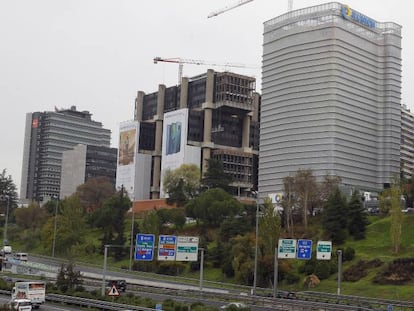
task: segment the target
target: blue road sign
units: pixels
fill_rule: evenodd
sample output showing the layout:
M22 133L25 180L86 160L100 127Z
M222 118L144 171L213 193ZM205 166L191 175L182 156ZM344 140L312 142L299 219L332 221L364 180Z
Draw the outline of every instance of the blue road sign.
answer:
M302 259L309 260L311 259L312 247L312 240L304 240L300 239L298 240L297 253L297 259Z
M161 235L159 236L158 249L158 260L175 260L176 250L176 244L177 238L176 236L168 235Z
M155 236L152 234L137 234L136 237L135 259L136 260L149 260L147 261L153 260L154 252L154 246Z

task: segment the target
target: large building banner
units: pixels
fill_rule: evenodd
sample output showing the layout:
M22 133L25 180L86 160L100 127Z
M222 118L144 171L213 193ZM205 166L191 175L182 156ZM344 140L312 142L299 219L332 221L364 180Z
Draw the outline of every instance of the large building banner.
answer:
M165 197L165 193L163 193L163 176L166 170L170 169L174 170L178 168L183 164L193 164L200 165L201 149L200 147L191 146L187 145L188 125L188 108L178 109L164 114L162 146L161 177L161 183L160 187L161 191L161 198Z
M119 144L118 153L118 160L116 180L116 188L119 189L123 186L128 193L131 200L135 200L134 199L135 174L136 158L138 150L139 132L139 121L127 121L120 124Z

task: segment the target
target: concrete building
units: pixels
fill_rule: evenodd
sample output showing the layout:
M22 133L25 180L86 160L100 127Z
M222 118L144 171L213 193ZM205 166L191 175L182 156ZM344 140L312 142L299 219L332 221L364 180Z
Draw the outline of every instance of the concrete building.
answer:
M91 114L87 111L77 111L75 105L68 109L64 109L52 111L28 113L26 115L26 124L23 155L20 198L24 204L32 201L45 202L52 198L58 198L60 193L62 151L71 149L78 144L101 146L106 147L110 147L110 130L102 128L102 123L91 120Z
M139 124L138 146L137 153L151 155L150 180L150 194L149 198L154 199L165 197L162 191L162 172L169 168L174 169L185 163L192 163L199 166L202 174L206 171L208 159L213 158L221 160L227 173L232 175L234 193L242 196L250 193L252 189L257 189L257 175L259 128L258 116L260 97L255 91L255 78L228 72L217 72L209 70L204 74L190 78L183 78L180 85L169 87L160 84L157 92L146 94L140 90L136 97L134 118ZM124 140L121 135L120 141Z
M401 26L391 22L379 22L343 4L333 2L289 12L264 23L263 74L260 134L259 183L260 198L283 190L282 181L284 177L295 174L298 169L311 169L319 181L325 174L341 176L343 185L365 191L378 191L389 184L394 175L399 176L400 167L401 113Z
M401 114L401 168L404 178L410 179L412 177L414 169L414 114L405 106L407 105L402 105Z
M92 178L101 177L106 177L111 184L115 187L117 162L117 148L112 148L100 146L86 145L80 144L75 146L70 150L63 151L62 156L60 194L60 198L62 199L73 194L78 186L83 184Z

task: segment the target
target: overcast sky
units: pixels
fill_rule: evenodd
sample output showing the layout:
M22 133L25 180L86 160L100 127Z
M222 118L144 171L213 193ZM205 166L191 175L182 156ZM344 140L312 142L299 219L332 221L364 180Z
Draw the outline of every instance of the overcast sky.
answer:
M0 170L5 168L19 188L20 184L24 134L25 114L29 112L54 110L54 106L65 109L75 104L78 110L89 110L94 118L112 131L112 146L117 147L120 122L133 119L134 99L138 90L150 93L157 91L159 83L170 87L178 82L178 65L166 63L153 64L153 57L199 59L209 63L239 63L260 66L262 53L263 33L263 22L287 12L288 0L278 1L256 0L212 18L207 18L209 13L239 2L234 0L26 0L1 0L0 21L0 96L1 109L0 136ZM414 87L408 87L414 83L414 29L412 1L402 0L387 1L381 0L349 0L343 3L380 22L392 21L403 26L403 87L402 94L403 102L413 110ZM213 67L217 71L226 69L257 77L257 92L261 89L261 69ZM184 64L184 76L193 76L206 71L209 66ZM329 1L293 0L293 10L324 3Z

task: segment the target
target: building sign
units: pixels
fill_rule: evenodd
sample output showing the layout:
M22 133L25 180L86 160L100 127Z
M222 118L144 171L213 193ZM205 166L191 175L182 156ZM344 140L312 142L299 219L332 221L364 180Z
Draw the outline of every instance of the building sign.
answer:
M349 6L343 4L342 9L342 16L346 19L350 19L363 25L372 28L376 28L376 21L356 11L352 10Z

